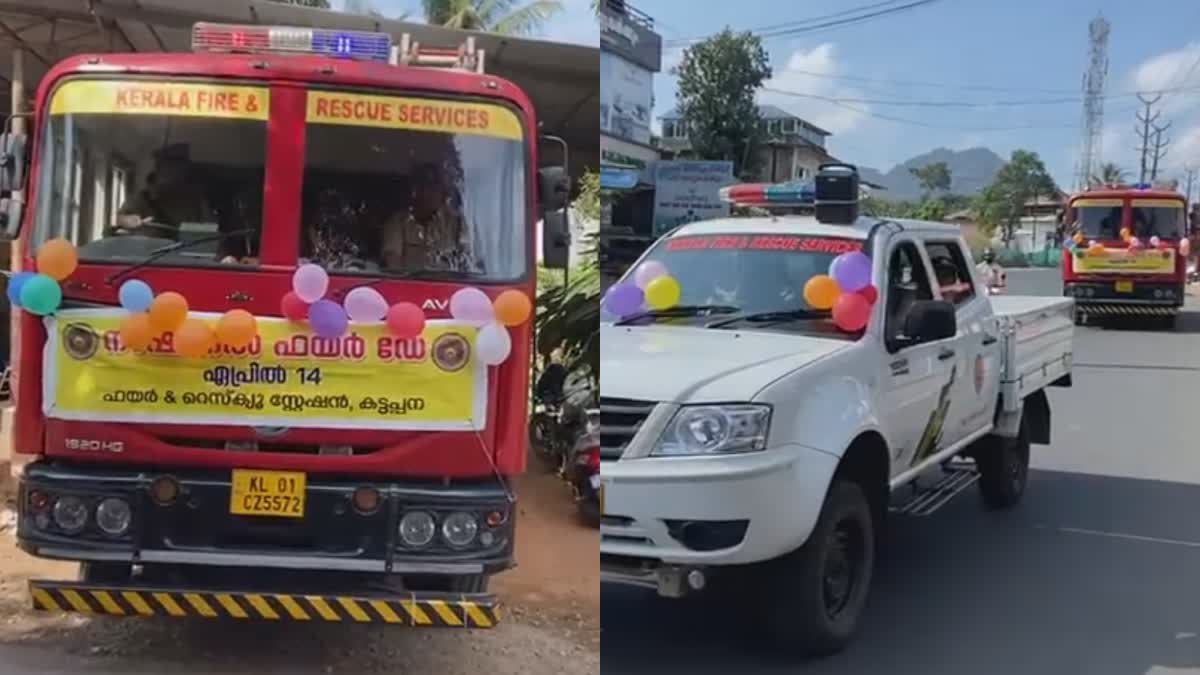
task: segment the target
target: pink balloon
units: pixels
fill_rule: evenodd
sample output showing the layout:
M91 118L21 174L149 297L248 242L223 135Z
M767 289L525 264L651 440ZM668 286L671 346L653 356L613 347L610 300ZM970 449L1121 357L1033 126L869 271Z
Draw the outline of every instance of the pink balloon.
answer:
M848 332L857 332L865 327L869 318L871 306L863 296L857 293L843 293L838 297L832 309L832 317L835 324L842 330Z
M491 301L485 293L477 288L467 287L457 291L451 296L449 306L450 313L453 318L461 321L485 323L494 320L494 309Z
M393 335L402 338L410 338L418 336L423 332L426 322L426 317L422 308L412 302L403 302L392 306L387 313L386 320L387 326Z
M668 274L668 269L664 264L658 261L652 260L641 264L635 272L634 278L636 285L644 290L653 280Z
M359 287L351 290L347 295L344 302L344 306L351 321L366 323L382 321L389 309L386 301L380 293L371 287Z
M305 302L311 304L322 298L325 294L328 288L329 279L327 274L320 266L313 264L306 264L299 267L293 275L293 289L298 297Z

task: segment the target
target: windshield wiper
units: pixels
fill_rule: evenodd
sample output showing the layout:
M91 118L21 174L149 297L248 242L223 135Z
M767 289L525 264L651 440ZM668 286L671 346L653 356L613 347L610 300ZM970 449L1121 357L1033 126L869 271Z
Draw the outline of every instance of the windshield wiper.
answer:
M727 305L681 305L663 309L653 309L640 312L621 319L615 322L614 325L626 325L640 319L653 317L653 318L701 316L711 314L727 314L740 311L739 307Z
M124 277L155 262L160 259L173 253L203 244L226 239L245 236L255 233L255 229L243 229L219 233L186 241L176 242L159 248L153 251L143 259L120 270L111 275L106 279L106 283L110 285Z
M782 322L796 320L825 318L830 315L830 311L823 311L807 309L796 309L792 310L777 310L749 313L732 317L710 325L714 328L723 327L738 322L763 323Z

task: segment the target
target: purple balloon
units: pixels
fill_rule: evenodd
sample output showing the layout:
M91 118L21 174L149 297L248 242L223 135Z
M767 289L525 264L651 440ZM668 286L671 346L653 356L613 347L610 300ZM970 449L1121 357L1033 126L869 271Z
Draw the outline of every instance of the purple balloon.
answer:
M312 329L319 337L330 339L341 337L346 331L348 324L348 318L343 307L336 302L328 300L319 300L311 305L309 309L309 322Z
M659 261L652 260L641 264L635 272L634 277L637 286L644 289L655 279L667 275L668 271L667 267Z
M871 259L862 252L855 251L841 254L833 260L830 266L829 274L837 283L840 289L849 293L855 293L871 283Z
M644 301L644 291L635 284L623 283L611 287L606 294L604 304L606 309L611 313L618 316L627 316L636 312L641 308Z

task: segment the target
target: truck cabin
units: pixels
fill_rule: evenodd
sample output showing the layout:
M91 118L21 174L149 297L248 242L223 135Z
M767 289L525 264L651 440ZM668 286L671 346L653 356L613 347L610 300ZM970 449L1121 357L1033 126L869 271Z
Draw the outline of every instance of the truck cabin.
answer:
M1154 237L1163 242L1177 242L1186 236L1185 199L1177 193L1162 190L1113 188L1086 192L1072 199L1064 220L1072 226L1072 233L1080 233L1086 241L1121 242L1124 230L1144 243Z

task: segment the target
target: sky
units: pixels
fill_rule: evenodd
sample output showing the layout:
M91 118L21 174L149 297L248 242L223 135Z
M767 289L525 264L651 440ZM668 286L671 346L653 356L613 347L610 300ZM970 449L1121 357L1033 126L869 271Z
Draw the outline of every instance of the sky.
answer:
M564 9L549 21L540 35L530 36L538 38L562 42L585 44L599 47L599 30L594 14L590 9L590 0L560 0ZM397 17L406 13L411 20L423 21L420 0L357 0L366 4L387 17ZM347 0L331 0L331 7L336 10L342 10ZM521 0L517 0L517 6L526 4Z
M828 146L838 159L883 170L933 148L989 147L1005 158L1018 147L1037 152L1061 186L1070 189L1081 142L1082 101L1081 85L1088 58L1088 22L1100 13L1111 23L1101 159L1115 163L1136 177L1139 165L1135 130L1136 90L1186 89L1165 94L1159 105L1171 141L1160 177L1180 177L1186 164L1200 162L1200 3L1176 0L1148 5L1128 0L935 0L921 6L855 24L766 39L774 73L760 97L833 132ZM674 107L676 88L668 69L678 64L689 41L724 29L759 29L884 4L876 0L807 0L787 3L776 0L705 1L701 12L696 0L636 0L631 4L653 17L664 40L664 72L655 76L655 117Z

